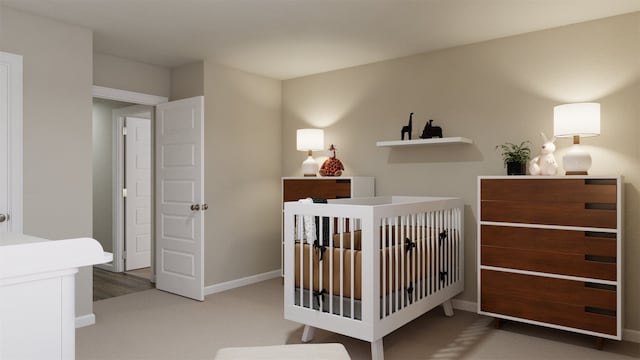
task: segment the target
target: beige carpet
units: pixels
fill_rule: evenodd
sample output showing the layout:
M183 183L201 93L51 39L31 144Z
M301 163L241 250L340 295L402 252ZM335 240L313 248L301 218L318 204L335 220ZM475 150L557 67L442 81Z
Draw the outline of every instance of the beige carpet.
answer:
M170 360L179 359L212 359L219 348L234 346L250 346L300 343L303 326L283 319L283 300L281 279L276 279L208 296L203 303L155 290L150 290L95 302L96 325L77 330L77 360L116 359L120 360L139 359ZM640 344L627 342L605 341L605 350L595 350L593 337L508 321L500 330L493 329L491 319L472 313L456 310L456 315L450 319L444 316L440 307L384 337L385 360L404 359L521 359L525 360L552 359L640 359ZM344 344L353 359L370 359L369 343L317 329L314 342L338 342Z

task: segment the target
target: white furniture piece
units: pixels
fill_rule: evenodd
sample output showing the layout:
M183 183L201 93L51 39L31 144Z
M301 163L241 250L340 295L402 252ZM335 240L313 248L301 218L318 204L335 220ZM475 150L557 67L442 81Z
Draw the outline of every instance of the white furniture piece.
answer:
M0 359L75 359L75 287L74 276L78 268L111 261L112 257L110 253L106 253L95 239L85 238L52 241L16 233L0 233Z
M284 210L284 203L288 201L295 201L307 198L337 199L361 197L373 197L375 194L375 178L363 176L353 176L349 177L282 177L282 201ZM281 266L282 274L284 277L284 272L283 251L281 251ZM284 232L282 232L282 245L281 250L284 249Z
M514 320L597 336L597 346L602 347L602 338L621 339L623 313L622 250L622 186L622 177L576 176L483 176L478 179L479 238L478 245L478 277L478 313L502 319Z
M372 360L383 360L383 337L437 306L443 305L446 315L453 316L450 299L464 290L464 270L463 201L459 198L393 196L331 200L327 203L285 202L285 245L284 314L286 319L305 324L302 341L311 341L315 327L371 342Z

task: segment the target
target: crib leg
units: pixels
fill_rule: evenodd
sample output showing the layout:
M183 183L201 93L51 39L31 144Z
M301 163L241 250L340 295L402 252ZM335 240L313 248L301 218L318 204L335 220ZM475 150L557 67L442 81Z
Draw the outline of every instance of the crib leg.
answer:
M379 339L373 342L371 342L371 359L374 360L384 360L383 341L382 337Z
M309 342L313 339L314 335L314 332L315 328L311 326L307 325L305 325L302 336L301 341L305 343Z
M448 300L444 302L442 304L446 317L451 317L455 314L454 313L452 305L451 300Z

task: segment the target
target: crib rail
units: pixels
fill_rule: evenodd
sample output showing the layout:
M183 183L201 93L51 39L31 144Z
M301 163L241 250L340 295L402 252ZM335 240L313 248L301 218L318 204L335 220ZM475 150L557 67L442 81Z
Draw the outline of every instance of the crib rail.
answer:
M341 200L325 204L303 204L295 202L285 204L285 318L370 341L382 336L414 318L416 313L425 311L425 301L454 286L461 291L463 284L463 210L461 200L454 198L419 198L397 197ZM390 323L377 329L372 324L386 321Z

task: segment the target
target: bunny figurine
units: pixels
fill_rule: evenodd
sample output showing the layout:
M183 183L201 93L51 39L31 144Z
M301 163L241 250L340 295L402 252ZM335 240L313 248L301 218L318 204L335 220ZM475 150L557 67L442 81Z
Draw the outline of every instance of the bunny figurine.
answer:
M555 143L556 138L555 136L549 140L545 135L545 134L541 132L542 137L544 142L541 148L540 154L532 159L529 166L529 171L531 175L555 175L558 167L557 163L553 154L555 150Z

